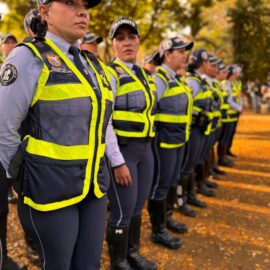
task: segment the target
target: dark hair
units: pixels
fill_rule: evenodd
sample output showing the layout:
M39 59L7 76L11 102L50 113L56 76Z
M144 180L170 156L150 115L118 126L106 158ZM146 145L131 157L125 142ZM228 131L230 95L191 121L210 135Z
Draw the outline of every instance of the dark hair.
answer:
M40 38L44 38L48 29L48 25L46 21L44 19L43 21L40 15L35 18L33 18L30 24L30 29L32 30L36 37Z

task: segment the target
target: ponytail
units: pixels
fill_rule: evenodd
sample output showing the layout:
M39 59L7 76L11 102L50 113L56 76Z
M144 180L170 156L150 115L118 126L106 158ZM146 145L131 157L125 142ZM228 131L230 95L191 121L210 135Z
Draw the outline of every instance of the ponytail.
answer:
M32 19L30 26L30 28L33 32L37 38L44 38L48 29L48 25L46 21L44 19L43 21L40 15L35 18Z

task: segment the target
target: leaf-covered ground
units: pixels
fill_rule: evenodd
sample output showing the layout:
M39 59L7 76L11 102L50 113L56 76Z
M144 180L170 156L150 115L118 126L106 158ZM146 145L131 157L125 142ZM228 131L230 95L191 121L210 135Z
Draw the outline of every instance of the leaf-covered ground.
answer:
M198 213L197 218L187 218L175 212L175 218L189 226L189 232L181 237L184 246L178 250L169 250L152 243L150 239L150 230L149 219L146 209L143 213L142 238L141 252L158 263L159 270L270 270L270 264L270 115L257 115L247 112L242 115L233 147L233 152L239 156L235 160L235 167L231 169L226 169L227 175L216 181L219 185L215 198L199 197L210 205L207 209L202 210L194 208ZM10 205L8 241L9 254L15 259L28 265L30 270L37 270L38 268L31 265L27 257L22 231L19 224L16 212L16 206ZM109 260L105 242L102 257L102 270L109 270Z

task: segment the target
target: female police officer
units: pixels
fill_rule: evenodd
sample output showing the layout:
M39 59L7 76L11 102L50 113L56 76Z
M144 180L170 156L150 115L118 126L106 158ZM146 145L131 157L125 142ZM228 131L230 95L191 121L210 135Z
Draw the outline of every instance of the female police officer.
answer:
M18 130L22 122L25 126L23 140L20 147L23 155L23 164L20 172L22 183L19 193L18 209L21 222L25 229L38 239L42 261L42 269L50 270L87 269L100 269L100 256L105 228L106 198L105 193L108 185L102 174L103 157L105 148L104 140L107 124L111 113L112 93L109 86L106 68L92 56L85 53L80 53L77 40L85 35L89 21L88 9L98 4L100 0L39 0L38 5L42 21L37 25L38 37L30 43L23 44L14 50L3 66L1 75L0 118L1 133L0 131L1 160L5 168L14 178L15 172L12 168L18 153L14 156L19 146L19 138ZM48 26L47 38L43 37Z
M154 76L159 102L158 100L157 113L155 119L157 130L157 134L154 145L155 163L155 175L149 202L149 210L152 226L152 238L154 242L159 243L170 248L179 248L181 244L179 239L170 235L166 227L166 219L168 228L179 233L187 232L187 227L183 224L178 223L172 219L173 204L176 199L176 187L184 157L185 149L185 145L189 138L192 110L192 96L188 87L176 72L181 67L185 66L185 51L190 50L193 46L193 42L186 43L176 37L163 40L160 46L160 56L162 59L162 65L158 67ZM166 206L168 202L166 198L169 192L168 198L171 203L170 208L166 217Z
M154 127L155 95L154 83L150 83L149 79L144 70L135 64L140 41L136 23L126 17L122 17L112 23L110 30L110 37L112 40L112 46L116 59L111 63L112 80L111 84L115 95L115 102L113 116L113 126L116 134L120 150L124 158L123 164L115 166L113 161L110 159L114 174L114 180L111 184L108 195L110 201L111 213L108 226L107 238L111 260L111 269L116 270L126 270L131 269L152 270L157 269L156 264L144 258L139 252L141 219L141 212L145 202L149 195L153 176L153 157L151 149L151 139L155 136Z

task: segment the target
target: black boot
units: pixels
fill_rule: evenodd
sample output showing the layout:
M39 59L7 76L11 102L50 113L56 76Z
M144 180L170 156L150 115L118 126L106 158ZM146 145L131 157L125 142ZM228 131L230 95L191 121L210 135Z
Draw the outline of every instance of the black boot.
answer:
M168 229L174 232L182 234L188 231L188 227L184 224L178 222L172 218L174 207L176 200L177 195L176 193L177 187L170 187L170 188L167 195L167 217L166 224Z
M195 211L188 206L187 201L188 185L189 187L189 189L192 190L192 183L188 183L192 181L192 174L188 174L190 175L183 176L180 182L177 187L177 203L178 207L177 210L181 212L183 215L191 217L196 217L197 215Z
M181 245L181 240L171 235L169 231L166 226L166 197L165 199L157 200L149 200L148 205L148 209L152 226L152 238L153 242L158 243L166 247L173 249L178 249Z
M110 270L132 270L131 266L130 265L127 260L128 237L129 231L129 226L115 227L108 225L107 228L107 233L106 237L108 245L108 247L111 263Z
M236 158L238 156L236 155L229 150L228 150L226 154L229 156Z
M225 171L220 169L216 163L215 163L212 168L213 172L220 175L226 175L226 172Z
M0 264L0 269L5 270L27 270L27 267L20 264L19 264L9 257L7 255L6 235L7 227L7 218L3 218L5 219L0 220L0 237L2 249L3 258L2 265L2 269Z
M226 152L227 147L228 146L219 144L218 147L218 165L226 167L233 167L234 165L234 163L227 157Z
M206 196L211 197L215 196L215 193L207 187L206 183L205 182L206 175L205 170L205 165L203 164L198 164L196 168L196 176L197 188L197 192L201 194Z
M128 256L127 254L128 261L133 269L136 270L158 270L157 265L153 262L145 258L139 253L140 239L141 219L141 215L137 215L132 217L129 229L128 251Z
M206 161L204 165L204 181L207 186L207 187L212 188L218 188L218 185L214 182L210 181L208 177L210 176L211 167L212 163L210 160L210 159Z

